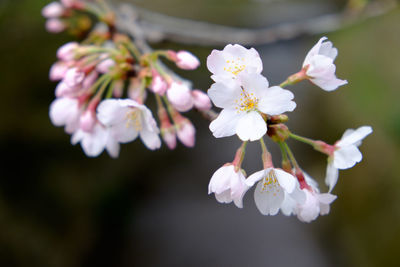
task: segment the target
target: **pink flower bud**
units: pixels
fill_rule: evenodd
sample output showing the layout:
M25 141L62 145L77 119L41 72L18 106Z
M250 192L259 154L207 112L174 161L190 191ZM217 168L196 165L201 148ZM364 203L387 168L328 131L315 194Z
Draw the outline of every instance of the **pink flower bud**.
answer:
M142 89L142 80L138 78L131 78L130 81L128 89L128 94L129 98L130 98L141 104L146 100L147 96L147 91Z
M179 51L176 55L177 61L176 59L176 64L179 68L187 70L192 70L197 68L200 64L199 60L191 53L186 51Z
M115 66L115 61L111 59L107 59L101 62L96 66L96 70L100 73L104 74L109 72L112 67Z
M193 125L188 119L184 119L181 123L181 124L178 125L177 134L178 139L186 146L189 147L194 147L195 143L195 129Z
M171 103L178 111L183 112L190 110L193 106L193 101L191 93L191 90L185 85L180 83L174 82L173 82L167 91L167 95L168 99Z
M206 110L204 111L210 110L212 106L211 103L210 99L207 94L199 90L193 90L192 93L193 100L194 102L194 106L199 110Z
M152 83L151 86L151 90L155 93L160 95L164 95L167 89L167 84L163 78L159 75L153 75Z
M122 80L117 80L114 84L113 93L113 97L117 98L121 98L123 94L124 85L124 81Z
M68 8L72 8L77 0L61 0L61 2L64 6Z
M74 87L78 85L83 81L85 77L85 73L84 73L80 71L76 68L72 68L68 70L63 80L69 87Z
M96 81L98 77L98 73L96 71L92 71L89 75L88 74L84 80L83 80L82 84L82 88L85 89L89 89Z
M57 56L60 60L67 61L73 60L75 56L75 51L79 46L80 45L76 42L69 42L60 47L57 52Z
M53 64L50 70L49 76L50 80L54 81L58 81L63 79L65 76L65 75L69 68L68 67L64 62L57 62Z
M65 84L64 82L60 82L57 86L55 92L56 97L62 97L67 95L70 91L70 87Z
M97 121L95 113L91 110L88 109L81 115L80 120L80 127L83 131L87 132L91 132Z
M66 24L62 21L58 19L54 18L47 20L45 26L47 31L53 33L59 33L65 30L66 28Z
M62 15L64 12L64 7L58 2L51 2L42 9L42 16L46 18L56 18L62 16Z
M173 127L172 127L164 129L164 128L161 129L161 133L163 140L166 144L170 150L172 150L176 148L176 143L177 145L176 139L176 135L175 131Z

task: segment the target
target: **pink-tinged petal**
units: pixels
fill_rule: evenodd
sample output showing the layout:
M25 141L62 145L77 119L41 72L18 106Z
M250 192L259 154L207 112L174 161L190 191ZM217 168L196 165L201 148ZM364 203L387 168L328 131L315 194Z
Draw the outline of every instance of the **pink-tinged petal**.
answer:
M70 61L74 59L76 49L79 48L79 44L76 42L69 42L60 47L57 51L57 58L63 61Z
M195 143L195 135L196 131L192 123L188 120L186 120L183 124L179 126L176 133L178 138L181 143L188 147L194 147Z
M337 196L329 193L321 193L323 194L319 194L318 197L319 202L324 203L322 204L327 204L327 205L332 203L335 199L336 201Z
M59 81L63 79L69 68L65 62L62 62L60 61L53 64L50 70L49 77L51 81Z
M236 132L239 137L242 141L249 141L247 140L253 141L258 140L263 137L266 133L267 131L267 127L266 123L262 117L259 113L255 111L252 111L247 113L240 118L237 123Z
M306 200L304 204L300 205L296 208L296 213L300 221L306 222L310 222L316 219L320 213L320 206L318 198L314 192L310 192L306 189L303 189L303 191L306 195Z
M350 145L354 145L358 146L361 144L360 141L373 132L372 127L370 126L363 126L361 127L360 127L356 130L350 129L346 130L346 131L341 139L341 140L336 143L337 146L342 147Z
M306 56L305 61L304 59L303 67L304 67L310 64L310 59L316 55L318 55L321 47L322 42L328 39L326 38L328 37L322 37L311 49Z
M112 137L120 143L128 143L134 140L138 137L139 133L138 129L136 129L134 124L126 122L120 122L122 123L111 125L110 130Z
M241 88L237 85L233 87L227 87L225 84L221 83L214 83L208 91L207 90L208 95L214 104L216 106L220 108L235 108L237 104L236 105L236 100L240 99L240 95L242 92Z
M69 87L74 87L78 85L83 81L85 77L85 73L76 68L72 68L68 70L63 80Z
M195 69L200 65L200 61L191 53L187 51L178 51L180 52L176 53L176 64L179 68L187 70L191 70Z
M280 169L274 169L275 174L280 186L287 192L290 194L291 193L292 193L295 188L296 184L296 178L292 175Z
M215 193L215 197L216 199L219 203L223 203L228 204L232 202L231 193L230 195L230 190L228 190L230 189L226 190L220 193Z
M280 190L275 187L271 187L271 190L268 189L266 190L263 189L264 185L263 184L264 180L261 180L257 185L254 192L254 199L257 207L261 213L261 214L266 215L276 215L278 212L284 199L284 191Z
M322 89L329 92L330 91L336 90L339 87L348 83L347 80L342 80L335 77L337 76L333 75L332 77L323 78L319 78L311 79L311 82L318 86Z
M362 160L362 155L361 153L356 146L352 145L351 146L347 146L339 149L334 152L334 156L333 163L336 169L347 169L353 167L354 165Z
M59 33L64 31L67 27L67 25L61 20L57 18L51 18L46 21L45 26L46 30L51 33Z
M239 120L243 115L241 114L237 114L236 110L232 109L223 109L215 120L212 121L209 127L211 131L216 138L227 137L236 134L236 132L237 124Z
M278 86L274 86L265 90L264 94L260 100L258 104L258 109L262 112L269 115L279 115L285 112L289 112L293 111L296 107L296 103L291 100L295 97L289 90L285 90Z
M327 160L329 161L327 166L325 182L328 187L329 185L329 192L331 192L335 186L338 180L339 175L339 171L338 170L334 165L333 161L331 160Z

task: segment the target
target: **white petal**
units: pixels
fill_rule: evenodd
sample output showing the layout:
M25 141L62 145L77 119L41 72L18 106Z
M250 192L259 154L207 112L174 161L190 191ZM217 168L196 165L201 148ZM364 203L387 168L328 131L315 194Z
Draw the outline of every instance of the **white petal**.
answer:
M278 212L284 199L284 191L278 186L277 188L273 187L272 186L273 190L263 190L263 181L265 180L261 180L257 185L257 186L254 192L254 198L256 205L260 212L264 215L276 215Z
M234 166L230 165L228 166L224 166L220 168L215 172L210 180L209 187L209 194L213 193L220 194L224 191L228 189L229 189L230 183L230 179L233 172L234 174Z
M220 193L215 193L215 197L218 202L223 203L230 203L232 202L231 193L230 195L230 190L228 190L230 189L226 190Z
M326 204L331 204L335 199L336 201L337 196L329 193L318 194L318 199L321 203Z
M51 103L49 113L50 118L52 122L55 126L62 126L66 124L67 120L71 117L71 113L75 113L76 110L78 110L78 103L77 99L65 98L57 98Z
M111 126L122 123L122 122L126 120L126 116L129 111L129 107L128 107L123 103L126 103L116 99L109 99L102 101L97 108L97 116L100 122L105 125L107 126Z
M278 169L274 169L275 174L278 181L280 185L286 192L291 193L292 193L295 188L296 184L296 179L290 174L282 170Z
M322 37L311 49L306 56L305 61L304 59L303 67L309 64L310 64L310 59L316 55L318 55L321 47L322 42L326 40L328 38L326 37Z
M82 140L81 143L82 148L87 156L91 157L95 157L99 155L104 149L106 145L107 141L107 136L108 134L104 128L98 124L97 124L91 133L87 133Z
M106 149L109 154L112 158L117 158L119 156L120 146L118 142L113 138L109 136L109 137L106 144Z
M144 130L140 131L140 137L143 142L146 146L148 148L152 150L154 150L160 148L161 144L161 140L158 134L152 131L150 131L147 129L142 129Z
M268 80L262 75L257 73L242 73L238 75L238 79L240 80L240 84L245 88L246 92L250 93L254 93L257 97L262 95L265 90L268 90L269 86Z
M236 132L237 124L239 120L243 115L244 114L238 114L236 110L232 109L223 109L220 113L218 117L213 121L211 123L209 127L214 136L217 138L225 137L234 135Z
M214 83L211 87L207 92L214 105L221 108L234 108L236 105L235 100L239 99L240 97L241 92L242 92L239 86L237 85L233 87L229 87L224 84L220 83Z
M349 145L360 145L360 141L373 132L372 127L370 126L362 126L355 130L350 129L346 131L340 141L338 141L336 145L341 147Z
M332 42L328 41L327 42L323 42L320 48L319 53L320 54L328 57L332 59L334 61L338 54L338 51L335 47L334 49Z
M249 176L245 181L246 185L250 187L252 187L255 183L259 181L266 176L267 176L267 174L270 169L270 168L266 170L262 170L255 173Z
M285 112L292 111L295 109L296 105L295 101L290 101L295 97L290 91L282 89L278 86L274 86L267 89L264 93L258 104L258 109L262 112L269 115L279 115Z
M362 160L362 155L361 153L356 146L352 145L351 146L347 146L339 149L334 152L334 163L333 161L334 166L338 169L347 169L353 167L354 165Z
M334 166L333 161L330 160L328 163L327 167L326 174L325 182L328 187L329 185L329 192L331 192L335 186L337 182L339 174L339 173L338 169Z
M242 117L241 117L237 123L236 133L242 141L249 141L247 140L253 141L258 140L263 137L266 133L267 132L267 128L266 123L262 117L259 113L255 111L252 111L247 113Z

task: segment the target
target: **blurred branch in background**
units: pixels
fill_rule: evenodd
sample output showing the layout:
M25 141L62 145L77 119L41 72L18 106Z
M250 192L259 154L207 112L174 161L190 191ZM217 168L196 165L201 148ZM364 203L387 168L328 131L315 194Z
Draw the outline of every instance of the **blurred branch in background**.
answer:
M263 45L273 43L282 40L292 39L305 34L321 34L334 31L360 21L387 13L398 5L397 1L391 0L376 1L350 0L344 10L338 13L322 15L304 20L291 22L283 23L260 29L252 29L231 27L193 20L178 18L158 13L144 9L132 4L120 4L116 9L118 19L117 26L120 30L129 33L141 47L143 51L152 51L146 42L160 42L166 40L187 44L212 46L221 45L228 43L240 43L243 45Z

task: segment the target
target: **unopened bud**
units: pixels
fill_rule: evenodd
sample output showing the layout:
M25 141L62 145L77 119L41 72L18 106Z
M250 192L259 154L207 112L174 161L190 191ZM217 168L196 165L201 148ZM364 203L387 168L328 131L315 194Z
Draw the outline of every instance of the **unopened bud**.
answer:
M75 56L75 51L79 46L80 45L76 42L69 42L60 47L57 52L57 56L60 60L67 61L73 60Z
M276 142L283 142L287 139L289 138L290 131L286 125L279 123L281 124L278 124L268 125L268 129L267 133L272 140Z
M164 141L170 150L172 150L176 148L177 141L176 140L176 133L174 127L171 125L172 126L167 128L161 127L161 133L163 141Z
M67 26L66 25L64 22L56 18L52 18L47 20L45 26L47 31L51 33L59 33L65 30Z
M187 51L181 51L177 52L177 53L171 50L169 51L168 52L168 57L173 61L174 61L179 68L187 70L192 70L197 68L200 64L199 60L191 53Z
M115 66L115 61L109 58L101 62L96 66L96 70L100 73L104 74L109 72L111 69L111 68Z
M288 121L289 119L287 115L282 114L280 115L275 115L270 117L268 121L273 124L275 124L284 123Z
M164 95L168 87L166 82L165 81L157 72L153 72L152 82L150 88L153 92L160 95Z
M96 123L96 117L95 113L91 110L87 110L81 115L80 120L80 127L83 131L87 132L91 132Z
M207 94L199 90L194 90L193 89L192 94L194 105L198 110L202 110L206 111L211 109L212 106L211 103L210 99Z
M177 136L181 143L188 147L194 147L195 143L195 129L193 125L189 120L185 118L181 123L177 125Z
M51 2L42 9L42 16L46 18L56 18L62 16L64 12L64 9L63 5L58 2Z
M63 79L69 68L68 67L64 62L57 62L53 64L50 70L49 77L51 81L58 81Z
M63 80L69 87L73 87L78 85L83 81L85 77L85 73L76 68L70 68L65 75L64 80Z
M178 111L183 112L190 110L193 106L194 105L191 93L191 91L187 86L180 83L174 82L173 82L167 91L167 95L168 99L171 103Z

